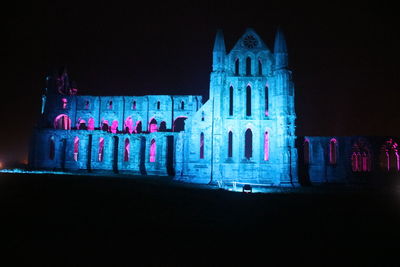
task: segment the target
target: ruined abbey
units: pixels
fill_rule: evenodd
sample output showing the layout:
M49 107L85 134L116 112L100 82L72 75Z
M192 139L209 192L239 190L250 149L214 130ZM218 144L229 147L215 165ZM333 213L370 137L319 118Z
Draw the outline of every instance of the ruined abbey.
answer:
M288 55L285 39L281 29L276 32L273 52L268 47L254 30L249 27L229 52L227 52L222 31L217 32L212 55L213 60L209 91L209 99L205 100L199 95L96 96L80 95L69 80L67 72L46 77L47 86L42 98L41 119L33 134L29 162L31 168L40 169L92 172L109 172L142 175L174 176L174 179L190 183L249 184L264 186L282 186L334 182L362 182L373 173L387 173L400 172L400 163L396 137L328 137L296 136L295 89L291 71L288 67Z

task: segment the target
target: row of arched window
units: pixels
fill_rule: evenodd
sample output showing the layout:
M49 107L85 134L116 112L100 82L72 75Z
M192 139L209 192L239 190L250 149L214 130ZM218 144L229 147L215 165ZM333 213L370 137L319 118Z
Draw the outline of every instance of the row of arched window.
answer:
M262 76L263 74L262 63L261 59L258 59L257 69L256 73L252 68L252 61L251 57L247 57L245 61L245 75L248 76L255 75ZM240 70L240 59L238 58L236 58L234 62L234 75L237 76L241 75Z
M251 159L253 155L253 136L252 132L250 128L248 128L245 133L244 151L244 155L247 160ZM264 161L268 161L269 159L269 133L265 131L264 136L264 140L263 149L264 153L263 157ZM227 151L228 151L227 155L228 159L233 157L233 148L234 142L232 130L228 132L228 136ZM200 159L204 159L204 134L202 131L200 134Z
M398 145L391 138L381 148L379 158L379 164L382 170L389 171L400 171L400 156L397 149ZM358 143L353 145L351 157L351 167L353 172L370 172L372 169L372 154L369 148ZM333 165L337 164L337 146L338 144L336 139L331 139L329 143L329 163ZM306 139L303 144L304 160L304 164L311 164L310 153L310 143L308 139Z
M100 137L99 139L98 146L98 151L97 160L98 162L102 162L104 158L104 138ZM156 143L155 139L152 139L150 143L149 158L149 162L155 162L156 160ZM78 162L79 158L79 137L75 137L74 139L73 148L73 160ZM129 138L126 138L124 144L124 162L128 162L130 158L130 142ZM49 159L54 160L55 156L55 144L54 137L52 136L50 137L49 154Z
M125 121L123 131L125 133L142 133L142 123L139 119L134 125L131 115ZM54 122L54 128L56 129L71 130L71 120L66 114L62 114L57 116ZM119 124L117 120L112 121L111 126L108 120L103 120L100 127L101 130L113 133L117 133ZM77 128L79 130L95 130L95 123L93 118L89 118L87 122L82 119L78 119ZM167 131L166 122L162 121L158 127L156 119L152 118L149 123L148 132ZM172 131L177 132L184 131L185 127L184 121L188 118L184 116L180 116L175 119L173 124Z
M251 116L252 114L252 97L251 88L249 84L246 88L246 116ZM229 91L229 116L233 116L234 114L234 90L233 86L230 86ZM268 98L268 86L266 86L265 89L265 96L264 100L265 104L265 115L269 116L268 115L268 107L269 103Z

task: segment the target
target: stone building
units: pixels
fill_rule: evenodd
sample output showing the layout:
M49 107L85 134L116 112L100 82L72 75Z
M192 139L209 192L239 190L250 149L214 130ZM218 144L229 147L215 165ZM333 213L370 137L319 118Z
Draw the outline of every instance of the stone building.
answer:
M105 171L146 175L170 175L181 181L196 183L275 185L292 185L331 182L358 182L363 180L361 173L370 173L377 171L387 173L399 171L400 165L395 138L341 137L301 137L296 140L295 127L294 85L288 63L288 56L285 39L281 30L277 31L272 52L254 30L249 27L229 52L226 51L223 34L218 30L214 44L212 72L210 76L210 98L203 103L202 96L196 95L97 96L77 95L77 91L69 81L67 73L47 77L47 87L42 99L42 116L40 125L34 132L30 154L30 167L35 168L98 172Z

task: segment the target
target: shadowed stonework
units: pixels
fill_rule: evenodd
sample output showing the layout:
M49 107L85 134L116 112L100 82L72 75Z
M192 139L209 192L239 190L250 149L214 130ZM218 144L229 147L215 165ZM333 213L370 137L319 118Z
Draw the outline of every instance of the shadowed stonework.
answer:
M72 86L65 70L61 75L56 74L47 77L47 87L42 97L42 115L40 126L33 135L30 156L30 167L39 169L85 170L89 171L106 170L116 173L175 176L176 180L192 183L217 183L221 186L247 183L260 186L277 185L293 185L332 182L364 182L370 173L398 173L400 166L396 138L338 137L301 137L296 140L295 127L294 85L291 72L288 67L288 56L285 39L281 30L277 31L273 53L253 29L249 28L227 54L222 30L217 32L213 52L213 64L210 79L210 98L203 104L202 96L194 95L101 96L77 95L77 89Z

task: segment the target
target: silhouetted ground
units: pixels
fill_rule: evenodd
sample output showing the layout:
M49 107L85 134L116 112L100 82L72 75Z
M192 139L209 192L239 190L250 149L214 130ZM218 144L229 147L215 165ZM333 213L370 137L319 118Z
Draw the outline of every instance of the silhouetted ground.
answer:
M1 240L14 264L23 263L28 266L121 265L177 265L182 266L203 265L283 266L292 265L367 266L400 266L400 189L382 189L374 191L369 189L342 187L325 187L290 190L272 194L247 194L230 192L222 190L210 190L187 186L177 186L164 177L165 182L159 179L127 179L105 177L18 174L0 174Z

